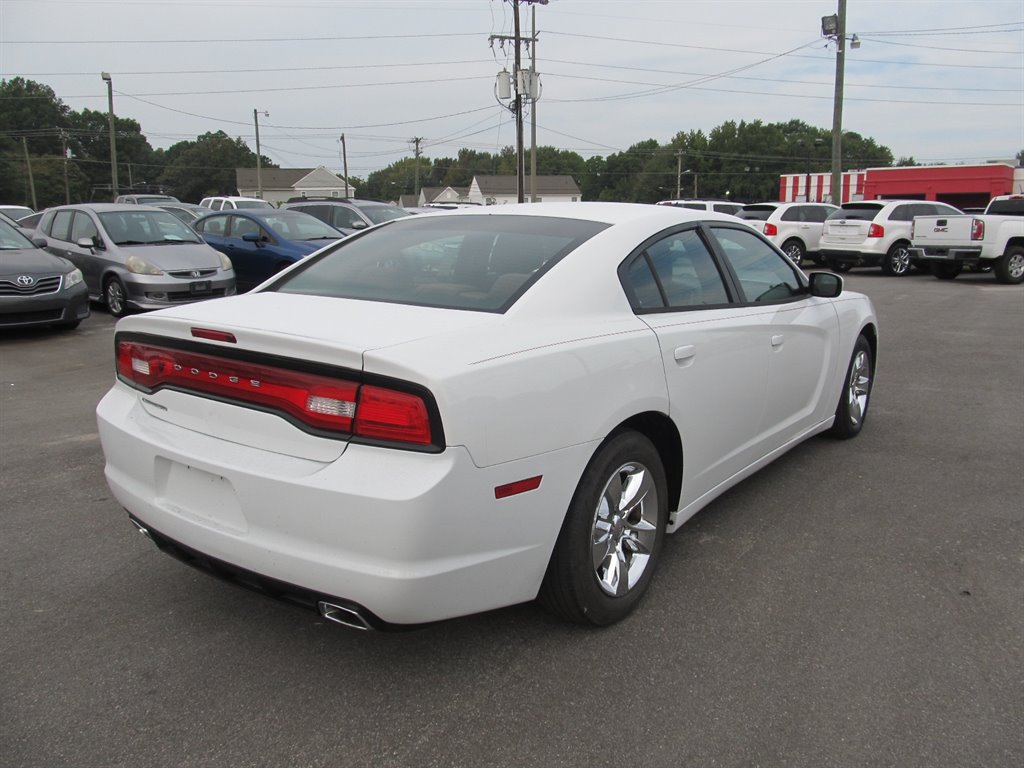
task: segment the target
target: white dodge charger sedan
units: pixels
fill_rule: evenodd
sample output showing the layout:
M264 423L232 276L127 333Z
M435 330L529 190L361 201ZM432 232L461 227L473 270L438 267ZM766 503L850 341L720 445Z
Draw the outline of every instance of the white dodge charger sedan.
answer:
M666 206L594 203L540 204L473 209L400 219L342 240L299 262L248 294L121 319L116 328L116 382L97 407L107 480L135 526L166 552L218 576L313 608L331 620L362 629L425 623L533 600L568 620L604 626L634 609L654 575L663 539L709 502L801 441L826 430L841 439L857 435L865 420L877 353L877 319L868 297L843 290L842 277L829 273L804 274L764 237L733 217Z

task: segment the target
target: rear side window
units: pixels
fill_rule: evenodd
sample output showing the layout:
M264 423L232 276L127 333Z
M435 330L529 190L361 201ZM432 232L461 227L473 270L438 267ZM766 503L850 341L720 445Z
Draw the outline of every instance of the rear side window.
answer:
M504 215L476 216L408 217L338 243L335 247L304 263L303 268L280 279L267 290L281 292L493 312L502 312L552 265L607 226L602 223L580 220Z
M649 245L636 257L627 270L625 278L634 306L638 310L680 310L726 304L729 300L723 279L710 252L696 230L685 230L667 236Z
M204 234L208 234L220 236L224 235L226 231L227 216L211 216L196 222L196 230Z
M802 206L803 216L802 220L807 222L822 223L829 216L833 209L822 206Z
M734 215L743 207L737 204L717 203L713 205L714 212L725 213Z

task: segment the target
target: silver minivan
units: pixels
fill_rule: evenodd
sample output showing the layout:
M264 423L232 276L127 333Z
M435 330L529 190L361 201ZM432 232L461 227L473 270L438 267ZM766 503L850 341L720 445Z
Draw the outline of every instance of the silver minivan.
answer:
M235 293L235 274L229 258L210 247L190 228L170 213L157 208L133 204L85 204L56 207L48 210L39 221L36 233L47 238L47 250L70 261L82 271L91 299L102 302L113 316L121 317L130 310L151 310Z

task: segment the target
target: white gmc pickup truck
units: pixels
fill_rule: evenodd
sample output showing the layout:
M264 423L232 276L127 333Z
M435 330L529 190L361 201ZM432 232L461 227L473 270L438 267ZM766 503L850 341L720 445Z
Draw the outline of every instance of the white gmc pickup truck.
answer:
M993 198L982 215L934 216L915 216L911 234L912 246L909 250L911 260L919 264L930 264L932 273L940 279L954 279L966 265L977 267L991 266L999 283L1018 284L1024 281L1024 195L1006 195Z

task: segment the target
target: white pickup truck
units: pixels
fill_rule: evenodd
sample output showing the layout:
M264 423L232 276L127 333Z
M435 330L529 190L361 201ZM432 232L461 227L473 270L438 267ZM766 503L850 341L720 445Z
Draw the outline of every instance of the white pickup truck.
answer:
M914 218L911 236L912 246L909 250L911 260L919 264L930 264L932 273L940 279L954 279L966 265L974 267L991 266L999 283L1018 284L1024 281L1024 194L997 196L991 200L983 215L921 216Z

